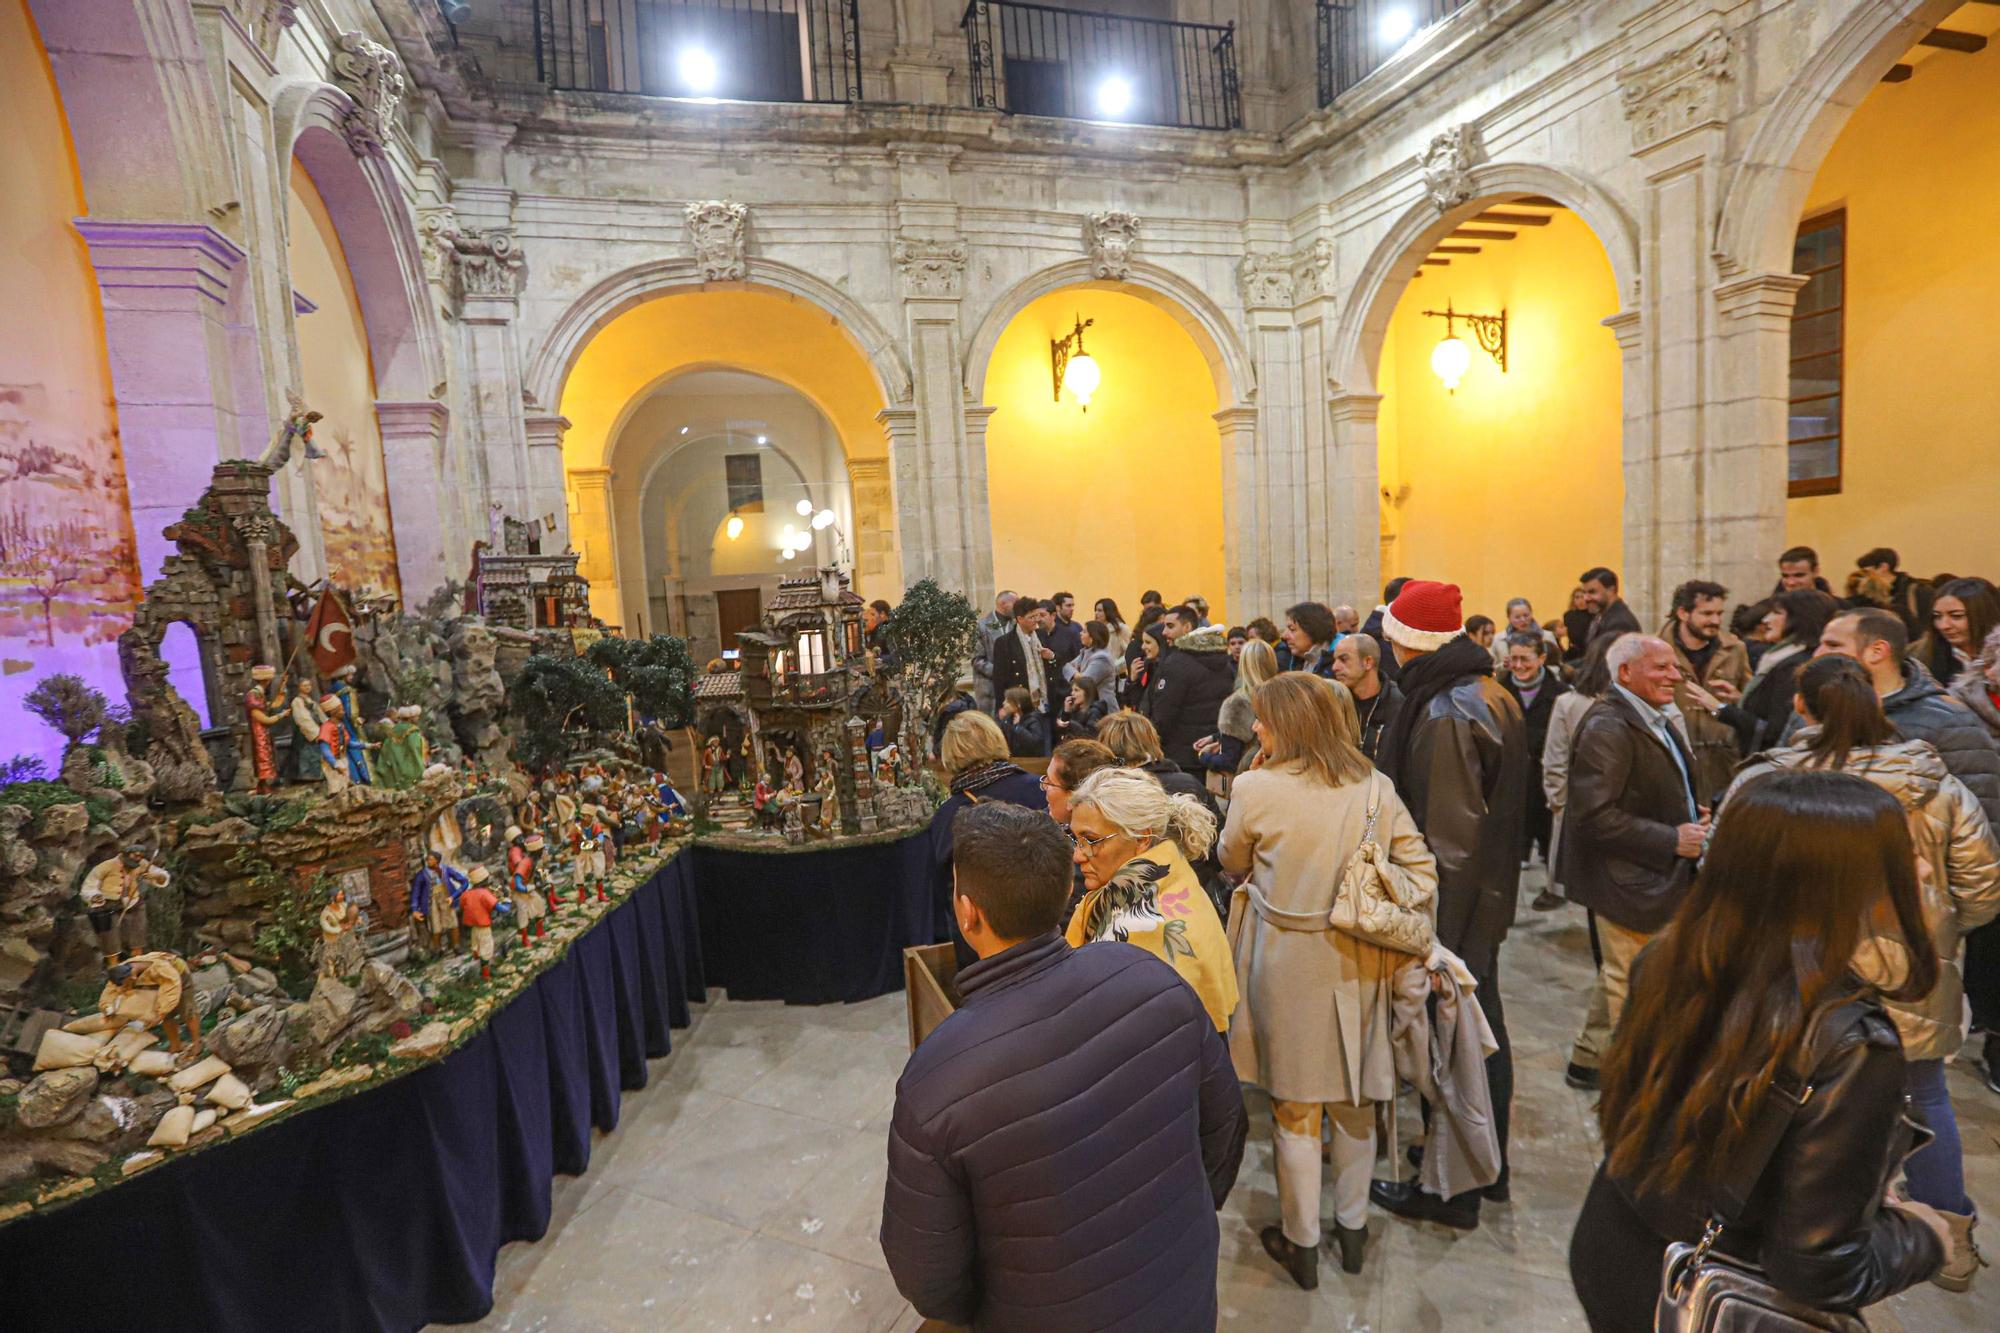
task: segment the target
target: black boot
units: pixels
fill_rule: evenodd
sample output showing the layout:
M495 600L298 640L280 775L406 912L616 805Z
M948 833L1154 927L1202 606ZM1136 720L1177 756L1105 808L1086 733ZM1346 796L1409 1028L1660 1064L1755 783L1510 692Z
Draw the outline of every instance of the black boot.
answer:
M1368 1235L1366 1227L1349 1229L1336 1222L1334 1229L1335 1237L1340 1256L1342 1270L1349 1274L1360 1274L1363 1270L1365 1243Z
M1272 1225L1261 1229L1260 1239L1266 1251L1293 1279L1299 1287L1305 1290L1316 1290L1318 1285L1318 1249L1294 1245L1284 1235L1280 1226Z
M1565 1073L1565 1084L1576 1090L1595 1093L1600 1090L1601 1075L1598 1069L1571 1062L1567 1066Z
M1985 1084L1989 1090L2000 1094L2000 1032L1989 1031L1984 1038L1982 1050L1985 1067Z
M1431 1221L1459 1230L1477 1229L1479 1218L1479 1194L1474 1192L1446 1200L1425 1192L1413 1181L1398 1182L1375 1180L1370 1184L1370 1201L1392 1214L1413 1221Z

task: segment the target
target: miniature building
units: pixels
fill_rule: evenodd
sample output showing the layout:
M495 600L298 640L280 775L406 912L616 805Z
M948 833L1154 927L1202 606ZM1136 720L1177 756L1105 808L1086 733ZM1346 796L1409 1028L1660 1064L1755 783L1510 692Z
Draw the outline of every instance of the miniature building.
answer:
M592 624L588 603L588 582L576 572L580 557L572 551L558 555L524 554L496 554L481 552L476 565L476 609L489 623L524 630L588 627Z

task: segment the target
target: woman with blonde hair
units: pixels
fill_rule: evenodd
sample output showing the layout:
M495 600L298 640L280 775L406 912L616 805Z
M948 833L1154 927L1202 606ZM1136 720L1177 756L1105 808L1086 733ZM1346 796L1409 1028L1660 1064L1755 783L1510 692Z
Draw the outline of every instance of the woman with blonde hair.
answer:
M1197 798L1184 794L1169 794L1152 775L1130 767L1093 772L1070 796L1070 834L1087 889L1065 932L1072 947L1112 939L1142 948L1173 966L1199 997L1218 1031L1226 1031L1239 997L1223 926L1188 859L1206 854L1216 834L1216 818Z
M1231 778L1252 766L1259 748L1253 729L1255 717L1252 696L1257 688L1280 673L1273 647L1257 639L1246 639L1238 657L1235 689L1220 705L1216 733L1197 741L1194 748L1201 766L1209 776L1209 789L1219 796L1227 797Z
M940 763L949 775L950 795L937 809L929 826L933 879L934 939L951 939L959 944L961 964L968 965L977 958L957 937L952 908L952 824L959 812L970 806L996 800L1037 810L1047 810L1047 797L1036 777L1010 762L1008 742L998 723L984 712L972 710L959 713L946 725L940 741Z
M1267 1252L1306 1290L1317 1287L1317 1250L1320 1239L1321 1121L1331 1118L1336 1230L1344 1271L1361 1272L1374 1149L1374 1103L1394 1099L1397 1087L1391 1044L1392 974L1415 959L1329 927L1329 915L1343 869L1363 841L1382 847L1399 902L1418 905L1435 923L1435 860L1394 787L1359 751L1352 707L1339 708L1344 685L1302 673L1285 673L1260 686L1253 697L1262 762L1238 776L1218 854L1227 873L1244 878L1232 904L1230 938L1245 1001L1229 1036L1239 1078L1267 1089L1271 1096L1281 1221L1259 1235Z

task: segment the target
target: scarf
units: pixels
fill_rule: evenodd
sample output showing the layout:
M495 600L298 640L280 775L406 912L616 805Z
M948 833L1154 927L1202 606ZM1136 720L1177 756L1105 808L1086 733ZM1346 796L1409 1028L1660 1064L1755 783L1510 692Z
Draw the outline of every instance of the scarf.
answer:
M1486 649L1462 634L1434 652L1414 658L1402 666L1398 679L1404 703L1383 737L1377 756L1378 767L1402 787L1399 771L1403 765L1419 719L1424 718L1433 699L1470 677L1493 675L1493 662Z
M950 794L954 796L963 795L976 802L979 798L971 795L1011 774L1025 771L1005 760L992 762L954 777L949 784Z
M1085 894L1070 922L1065 936L1073 947L1100 941L1118 941L1140 948L1170 964L1195 993L1218 1031L1225 1031L1239 998L1233 959L1222 923L1189 863L1177 845L1165 840L1145 850L1123 865L1103 887Z

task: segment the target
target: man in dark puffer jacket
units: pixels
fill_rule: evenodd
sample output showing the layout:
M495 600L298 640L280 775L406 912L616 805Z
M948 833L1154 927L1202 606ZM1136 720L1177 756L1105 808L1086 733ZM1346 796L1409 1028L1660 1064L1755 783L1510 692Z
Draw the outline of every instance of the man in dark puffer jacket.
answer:
M1163 754L1181 769L1192 773L1200 767L1194 743L1215 733L1221 706L1235 688L1235 665L1228 655L1225 628L1198 629L1195 613L1184 605L1171 610L1161 623L1172 646L1160 661L1140 708L1152 721L1161 738Z
M1131 945L1104 941L1072 950L1058 933L1070 890L1070 843L1046 814L993 802L966 809L953 825L954 909L961 932L981 958L957 976L963 1005L918 1046L899 1081L890 1138L881 1245L898 1288L924 1316L995 1333L1063 1333L1086 1330L1174 1333L1216 1329L1217 1210L1234 1184L1244 1147L1246 1114L1227 1048L1192 991L1167 964Z

